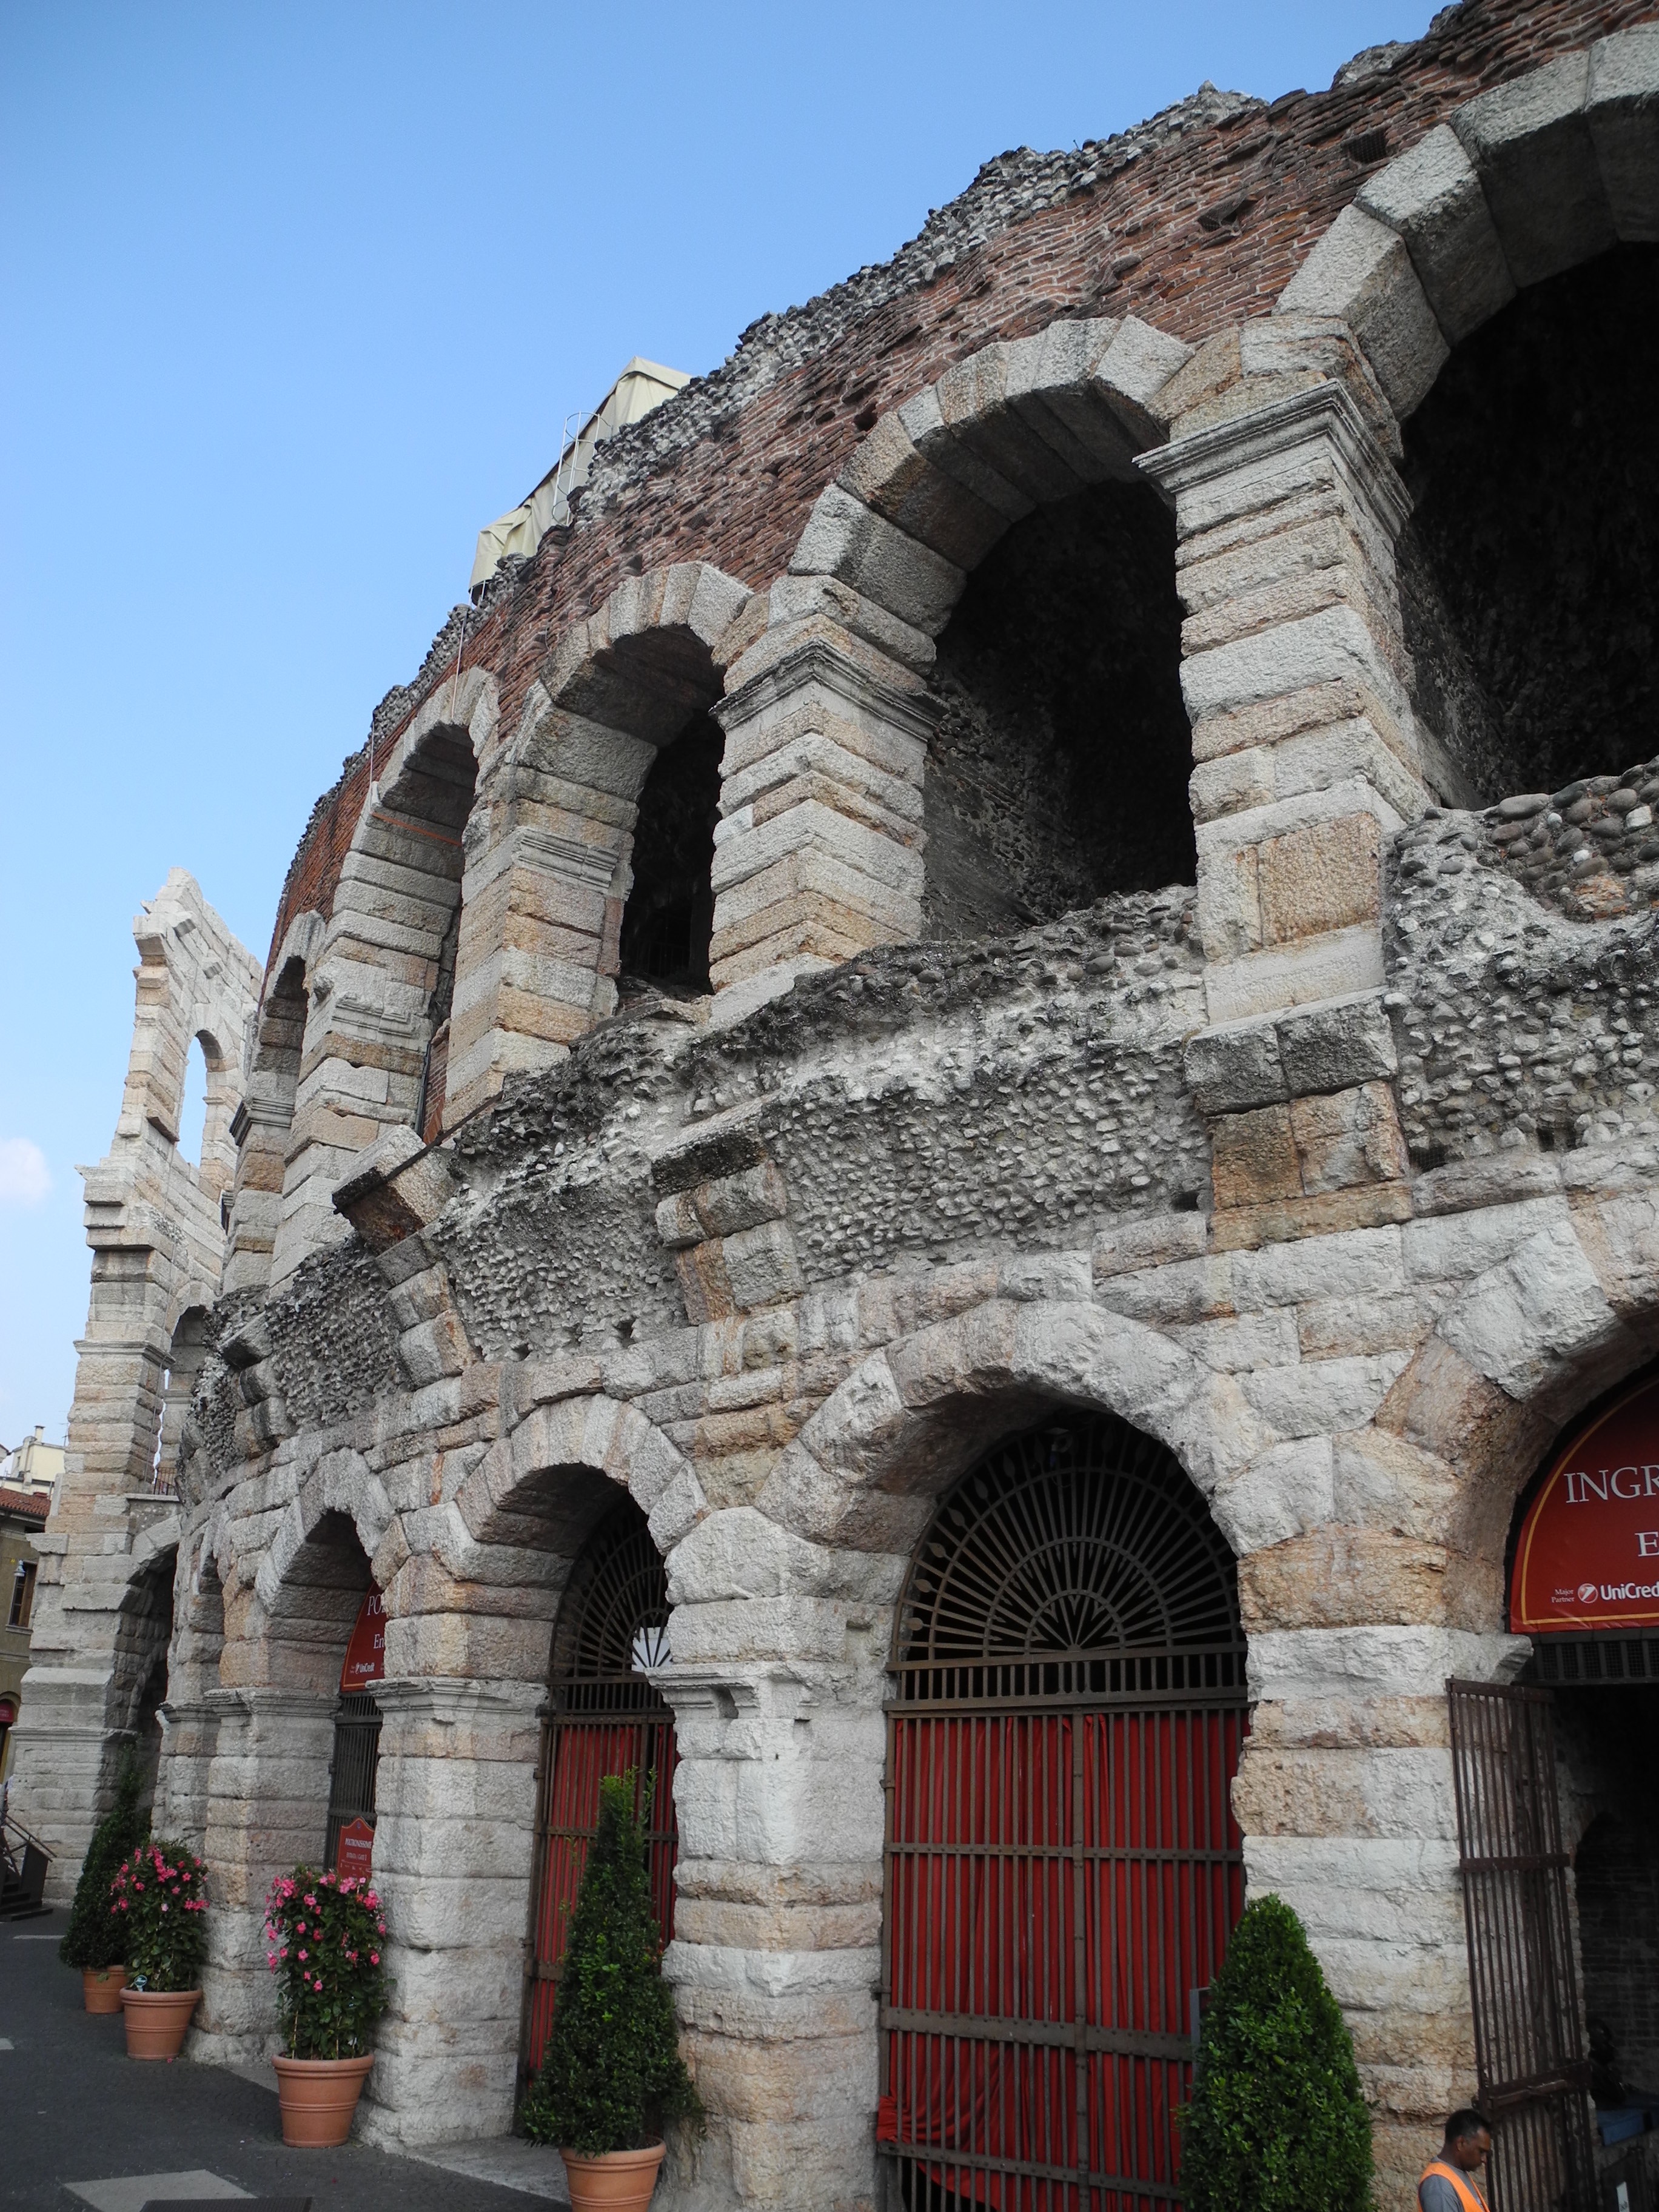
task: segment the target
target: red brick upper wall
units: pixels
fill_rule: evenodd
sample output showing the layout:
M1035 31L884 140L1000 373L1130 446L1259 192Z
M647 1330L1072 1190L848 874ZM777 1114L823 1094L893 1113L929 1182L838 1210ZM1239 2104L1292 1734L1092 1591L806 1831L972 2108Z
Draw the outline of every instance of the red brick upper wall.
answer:
M592 611L625 574L678 560L703 558L757 588L784 568L812 503L873 421L985 343L1036 332L1060 316L1135 314L1194 344L1219 326L1268 311L1290 276L1366 177L1476 94L1626 25L1659 17L1656 0L1462 0L1413 45L1370 50L1324 93L1292 92L1270 103L1206 90L1141 128L1061 155L1003 155L890 262L746 333L731 359L601 448L572 529L549 533L533 559L491 590L467 637L465 660L497 672L507 726L558 632ZM293 916L311 906L326 914L367 784L367 757L358 756L314 812L286 882L272 941L273 957ZM437 674L453 666L453 632L406 692L391 696L376 718L376 745L387 744Z

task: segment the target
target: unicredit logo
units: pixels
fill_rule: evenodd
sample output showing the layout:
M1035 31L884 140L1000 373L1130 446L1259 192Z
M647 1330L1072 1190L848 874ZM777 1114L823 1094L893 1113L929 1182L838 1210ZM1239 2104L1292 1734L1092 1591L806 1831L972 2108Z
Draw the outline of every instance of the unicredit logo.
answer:
M1644 1584L1632 1582L1623 1583L1601 1584L1599 1595L1603 1602L1643 1600L1659 1598L1659 1583ZM1585 1589L1589 1589L1592 1597L1595 1593L1594 1585L1581 1587L1580 1596L1583 1600Z

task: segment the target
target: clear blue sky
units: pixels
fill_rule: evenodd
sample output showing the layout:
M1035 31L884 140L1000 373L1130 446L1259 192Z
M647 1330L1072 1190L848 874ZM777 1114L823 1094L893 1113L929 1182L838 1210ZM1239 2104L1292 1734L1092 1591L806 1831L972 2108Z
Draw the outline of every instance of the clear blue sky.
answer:
M410 677L468 577L477 529L520 497L553 459L564 414L597 399L635 352L697 373L720 362L744 325L889 255L994 154L1109 136L1212 81L1264 96L1322 86L1356 49L1425 28L1430 0L1200 0L781 5L592 6L229 0L216 5L8 0L0 4L0 313L4 317L0 631L6 833L0 899L0 1441L39 1422L63 1435L88 1287L76 1169L108 1148L132 1020L131 916L178 864L263 960L283 876L314 797L331 782L386 688Z

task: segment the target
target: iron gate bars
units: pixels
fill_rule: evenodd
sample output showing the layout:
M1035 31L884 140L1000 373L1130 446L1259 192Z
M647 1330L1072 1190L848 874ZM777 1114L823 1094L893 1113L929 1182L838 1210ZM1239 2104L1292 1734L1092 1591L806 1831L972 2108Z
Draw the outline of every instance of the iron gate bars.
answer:
M636 1775L635 1810L644 1814L653 1908L665 1940L672 1934L677 1833L672 1792L677 1753L672 1710L638 1669L665 1657L666 1573L640 1510L625 1498L594 1534L574 1575L554 1644L548 1716L544 1723L537 1780L536 1863L521 2040L524 2078L532 2079L539 2067L554 2011L568 1924L598 1820L601 1778L632 1771Z
M377 1819L375 1793L382 1716L372 1694L352 1692L340 1695L334 1724L324 1861L325 1871L336 1868L340 1832L360 1817L373 1826Z
M984 2204L1000 2212L1164 2212L1179 2203L1176 2114L1189 2093L1194 1994L1210 1982L1243 1905L1242 1844L1228 1802L1245 1723L1244 1664L1231 1559L1198 1496L1168 1452L1115 1419L1060 1420L998 1449L949 1494L918 1550L902 1607L889 1717L878 2137L914 2209Z
M1492 2185L1495 2212L1595 2212L1596 2191L1587 2092L1589 2081L1574 1966L1565 1851L1562 1843L1550 1696L1541 1689L1452 1680L1447 1686L1480 2099L1495 2124Z

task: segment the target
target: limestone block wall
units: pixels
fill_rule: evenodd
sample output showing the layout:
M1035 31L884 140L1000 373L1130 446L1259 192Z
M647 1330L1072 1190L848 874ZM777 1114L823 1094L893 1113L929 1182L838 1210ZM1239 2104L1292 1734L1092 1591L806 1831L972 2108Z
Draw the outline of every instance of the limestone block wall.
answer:
M20 1814L54 1854L48 1883L54 1899L71 1892L86 1841L109 1796L121 1754L132 1747L150 1674L167 1645L178 1524L176 1500L155 1486L169 1370L179 1370L172 1413L193 1379L204 1314L218 1298L222 1238L219 1205L232 1180L234 1156L229 1132L258 983L258 966L207 905L192 878L177 869L133 922L140 957L133 1041L119 1117L109 1154L85 1175L85 1231L94 1255L87 1332L80 1343L64 1473L54 1512L41 1538L26 1723L18 1729L15 1783ZM208 1071L207 1114L199 1162L182 1159L177 1143L191 1041L200 1041Z

